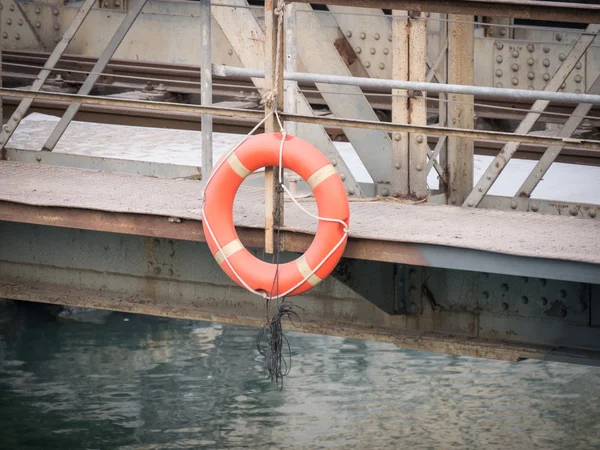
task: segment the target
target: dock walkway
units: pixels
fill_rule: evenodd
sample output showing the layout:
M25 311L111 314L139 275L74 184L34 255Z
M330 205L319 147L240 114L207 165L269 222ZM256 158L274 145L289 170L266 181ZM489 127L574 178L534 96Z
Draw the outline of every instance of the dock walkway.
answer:
M351 201L351 240L346 256L427 266L520 274L574 279L587 282L600 280L600 222L531 213L507 212L481 209L473 210L437 205L410 205L387 201ZM0 220L128 233L119 225L135 217L142 221L151 220L171 229L178 227L188 230L187 239L204 241L200 223L201 182L192 180L178 180L99 172L7 161L1 161L0 169ZM248 245L260 246L263 223L262 189L242 188L236 199L235 220L240 236ZM307 247L316 228L314 221L290 203L285 207L284 248L291 251L302 251ZM93 218L92 212L111 213L111 225ZM315 210L315 202L307 201L306 208ZM128 234L139 234L139 230L130 229Z

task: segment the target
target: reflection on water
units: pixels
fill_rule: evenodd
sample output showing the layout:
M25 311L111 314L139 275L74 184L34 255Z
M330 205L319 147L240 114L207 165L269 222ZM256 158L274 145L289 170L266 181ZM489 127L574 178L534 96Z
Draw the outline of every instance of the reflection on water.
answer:
M8 321L0 321L0 447L20 449L98 449L239 448L345 448L349 447L392 448L592 448L600 446L600 368L524 360L518 364L403 350L386 344L289 332L294 354L292 371L281 392L268 382L255 347L255 329L207 323L121 314L110 315L103 324L58 321L38 307L20 306Z

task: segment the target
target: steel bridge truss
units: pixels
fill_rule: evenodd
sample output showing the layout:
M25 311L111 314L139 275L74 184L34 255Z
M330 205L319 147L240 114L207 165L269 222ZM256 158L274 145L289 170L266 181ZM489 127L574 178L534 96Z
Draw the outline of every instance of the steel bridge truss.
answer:
M263 7L253 7L245 0L184 2L105 0L86 0L74 7L55 0L39 3L2 0L3 50L51 52L29 89L0 88L0 97L21 101L0 132L1 159L140 173L175 178L203 175L211 170L213 118L241 119L254 123L276 109L291 131L319 147L339 172L351 199L378 196L452 205L466 209L494 208L597 220L599 205L530 198L562 150L600 152L600 141L575 135L590 123L600 123L594 108L600 105L600 6L523 0L457 1L352 0L309 1L327 5L329 11L314 11L307 1L286 2L283 21L279 22L277 0L266 0ZM331 280L309 297L306 330L393 341L402 346L515 360L526 356L590 362L597 359L600 300L595 267L573 264L562 274L557 261L519 261L501 255L493 260L470 253L486 270L452 269L454 258L447 255L443 267L427 267L423 261L380 261L373 258L345 259ZM20 228L6 211L0 233L7 245L0 247L0 297L72 304L155 314L232 321L256 326L262 318L262 304L247 302L240 311L242 290L231 290L203 245L190 227L190 236L168 236L147 225L141 233L103 229L112 218L97 218L98 230L69 230L76 225L54 227L35 218ZM200 115L204 134L202 167L174 168L170 165L113 164L97 159L52 152L79 111L85 106L133 108L139 111ZM201 75L190 89L200 95L200 103L152 101L94 95L94 86L111 81L110 63L116 58L201 66ZM36 101L64 102L68 107L41 149L16 150L6 144ZM238 71L234 80L250 81L255 90L276 94L261 108L236 108L216 102L214 77L233 72ZM543 148L540 159L512 197L489 195L504 169L524 144ZM492 131L476 127L474 112L488 95L525 109L515 130ZM267 168L264 175L265 230L259 244L272 253L276 228L283 226L274 168ZM66 72L57 68L69 53L95 57L73 94L48 90L49 81ZM358 181L327 130L341 129L373 181ZM474 145L482 141L497 143L499 150L479 180L474 180ZM586 29L524 29L516 19L554 20L584 24ZM389 117L372 103L366 90L379 80L391 96ZM535 128L553 105L571 113L561 119L561 127ZM309 84L327 109L316 108L300 84ZM211 283L210 299L185 303ZM263 129L278 132L277 121L270 115ZM440 186L432 191L427 180L433 170ZM340 305L325 312L324 299L334 299ZM27 280L36 280L43 289L24 288ZM203 253L200 274L190 269ZM32 265L34 249L40 249L40 260ZM219 300L232 291L228 306ZM364 280L365 274L375 274L380 280ZM24 207L18 214L37 215ZM129 255L131 265L123 264L123 255ZM438 339L434 334L442 333L452 338ZM60 252L69 248L67 261ZM475 21L483 13L489 20ZM554 277L541 276L544 269ZM514 273L524 267L525 275Z
M328 12L314 11L304 2L290 3L286 6L285 38L281 51L286 70L346 77L360 77L547 91L598 94L600 62L600 42L596 38L599 26L591 24L583 32L576 29L523 28L515 24L515 18L544 19L560 17L556 7L542 7L539 2L520 2L518 9L508 1L485 2L489 20L475 23L474 16L462 14L479 6L469 2L456 3L449 14L439 14L437 2L386 2L415 9L394 9L391 15L357 2L327 2ZM156 52L141 57L166 62L181 50L183 60L210 67L213 63L264 70L266 35L264 9L250 6L245 0L226 0L217 3L123 2L103 2L98 9L91 0L83 2L77 9L59 2L39 4L6 0L3 25L4 49L53 50L29 91L41 91L67 52L96 55L98 59L79 88L78 95L87 95L101 79L111 75L105 71L112 57L139 58L140 46L133 43L149 41ZM568 210L573 217L596 218L597 205L529 198L563 148L578 143L570 136L595 117L590 103L572 105L572 114L560 127L543 135L556 137L512 198L489 195L489 191L524 141L518 137L529 135L551 103L542 100L534 102L515 130L515 142L506 142L481 178L473 185L473 151L476 138L495 140L493 133L478 135L403 131L365 125L359 129L349 122L338 123L374 182L358 182L326 131L322 120L295 122L295 133L317 145L335 164L351 196L396 196L471 207L488 207L560 214ZM391 108L390 124L423 126L433 123L441 129L474 130L474 95L430 93L409 89L393 89ZM372 122L383 120L359 86L313 83L331 113L340 118ZM286 82L282 111L309 116L316 112L295 82ZM51 152L83 103L72 103L42 148ZM35 99L23 99L0 134L2 150ZM191 52L186 49L173 50L177 26L206 29L199 44L189 36ZM595 5L570 5L571 15L561 21L576 21L584 12L590 19L599 14ZM212 71L203 70L202 104L208 106L212 103ZM93 29L103 23L115 33L106 45L98 37L89 38ZM440 185L434 192L428 187L427 177L434 170ZM203 114L203 129L211 130L211 114ZM247 78L259 89L265 88L262 78ZM204 169L210 169L210 152L204 152ZM210 133L206 133L204 147L210 148ZM599 145L590 141L588 148L597 152ZM439 104L433 112L427 101ZM202 61L191 54L203 54ZM121 45L127 36L128 45Z

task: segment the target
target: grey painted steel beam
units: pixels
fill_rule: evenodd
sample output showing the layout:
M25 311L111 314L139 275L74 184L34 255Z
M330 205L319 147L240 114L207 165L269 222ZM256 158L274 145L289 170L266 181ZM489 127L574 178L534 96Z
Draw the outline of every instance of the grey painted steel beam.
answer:
M555 160L559 155L564 146L552 146L546 150L534 168L517 192L517 197L530 197L534 190ZM586 103L581 103L575 109L572 114L560 130L556 137L569 138L576 131L577 127L581 124L592 108L593 105ZM598 74L594 82L587 93L596 94L600 93L600 74Z
M564 216L575 218L591 220L600 220L600 205L570 202L566 202L538 199L534 199L526 197L510 197L487 195L480 204L481 208L497 209L507 211L511 210L553 215Z
M474 84L474 24L464 22L473 21L473 16L450 15L448 26L448 81L454 84L469 85ZM474 141L469 139L452 137L448 139L446 158L446 166L448 182L446 191L449 204L461 205L472 190L473 184L474 160ZM454 127L468 129L474 129L474 97L470 95L456 95L452 94L449 98L447 119L449 124Z
M2 63L3 59L2 58L2 48L0 45L0 88L4 87L3 86L3 74L4 66ZM3 116L4 118L3 104L3 100L0 96L0 124L4 124ZM2 15L0 12L0 34L2 31Z
M596 264L541 258L525 257L457 247L351 238L348 243L344 256L349 258L443 268L521 276L528 276L591 283L597 283L600 279L600 265ZM205 242L199 221L187 220L173 222L164 217L159 217L134 214L110 213L100 211L20 205L7 202L0 202L0 221L23 223L118 233ZM314 236L282 230L283 250L300 253L306 251ZM261 248L264 244L264 230L239 228L238 233L242 242L248 247Z
M408 16L406 11L392 11L392 76L394 80L409 80L409 33ZM392 173L391 188L393 196L409 196L409 150L408 133L398 133L392 134ZM409 99L406 90L392 89L392 122L409 124Z
M303 306L301 331L389 341L403 347L514 360L521 358L551 358L557 345L579 356L579 362L589 362L585 357L598 358L600 330L589 323L589 312L596 308L600 299L590 285L540 278L438 269L425 269L380 263L345 261L340 268L349 263L364 273L377 272L380 281L388 284L379 291L354 285L368 295L377 294L380 301L373 305L361 294L330 277L313 290L295 299ZM177 240L63 229L50 226L40 227L0 222L0 238L5 245L0 247L0 297L128 311L138 313L260 326L264 324L264 300L248 293L232 283L214 261L206 244ZM293 260L297 255L286 253L281 256L284 261Z
M96 0L86 0L78 10L62 38L58 43L46 61L42 69L34 80L30 89L32 91L40 91L55 66L63 54L95 4ZM4 148L20 122L24 118L34 99L32 98L24 98L20 103L12 115L7 124L0 132L0 151Z
M600 279L600 265L577 262L535 258L518 257L513 255L479 251L470 249L462 249L423 244L419 245L419 249L427 262L426 266L441 268L519 276L535 277L587 283L598 283Z
M427 22L421 14L415 13L412 18L409 13L408 32L408 64L409 80L419 82L425 82L427 74ZM409 145L409 191L412 197L418 199L427 199L429 192L426 169L428 155L431 151L428 145L426 137L412 132L408 135ZM408 102L408 111L409 123L423 126L427 126L427 104L425 96L419 95L410 95Z
M285 23L284 30L286 39L285 46L285 70L294 72L297 71L298 62L297 45L297 41L296 37L297 33L296 14L296 4L288 4L285 10ZM297 82L287 81L284 84L285 91L284 106L284 112L298 113L298 102L299 90ZM293 122L285 123L287 133L293 135L297 135L297 124Z
M377 122L342 118L342 119L330 117L312 117L283 113L279 115L285 120L294 120L298 122L309 123L318 123L325 125L345 127L368 128L392 132L399 132L422 133L426 135L443 136L469 137L473 139L492 140L496 141L509 142L518 141L524 143L556 145L567 144L573 148L584 148L596 150L600 149L600 141L596 141L575 139L569 139L510 133L476 130L468 130L448 127L426 126L407 124Z
M600 6L591 4L529 0L394 0L286 0L286 3L306 3L324 5L333 5L401 10L417 11L450 14L457 14L494 17L503 17L577 23L600 23Z
M375 54L378 49L375 47L369 48L373 43L370 36L370 32L377 33L376 43L386 42L387 37L392 31L388 17L386 17L381 9L371 8L355 8L344 6L328 5L329 10L349 44L355 46L354 51L364 70L370 78L380 77L387 72L384 67L380 67L376 60L382 57L379 53Z
M87 95L54 93L50 92L35 92L17 89L0 88L0 97L27 98L73 102L95 105L102 105L116 107L135 108L156 111L185 112L199 114L209 114L227 117L236 117L256 119L261 120L264 116L264 111L213 106L206 106L191 104L187 104L153 101L144 101L110 97L91 96Z
M126 16L104 50L85 81L79 89L78 94L83 95L89 94L108 63L116 51L126 35L146 4L148 0L138 0L134 7ZM52 151L75 116L82 103L72 103L68 108L44 145L43 150L48 151Z
M463 207L477 207L504 169L512 157L519 148L520 142L514 141L507 144L493 160L464 202ZM579 40L575 44L546 87L546 91L550 91L554 92L558 91L597 36L600 31L600 25L589 25L586 30L587 33L580 36ZM550 102L547 100L537 100L532 107L531 110L521 122L515 131L516 134L528 134L543 112L548 106Z
M308 5L298 5L297 23L298 37L298 54L307 70L316 73L325 73L352 78L350 71L326 33L318 18L312 11ZM375 183L389 186L392 175L391 164L391 141L388 135L377 130L359 130L346 127L344 131ZM374 121L379 120L373 109L360 89L355 86L347 87L337 86L315 82L316 86L333 114L340 117L349 117Z
M200 179L202 175L202 168L196 166L169 164L147 161L141 161L72 154L56 152L44 152L33 150L6 148L2 153L2 160L44 164L61 167L67 167L113 173L121 173L164 178L181 178Z
M212 105L212 29L211 0L200 0L201 44L201 104L205 106ZM212 131L213 129L212 116L204 113L201 117L202 143L202 166L205 174L211 174L213 165Z

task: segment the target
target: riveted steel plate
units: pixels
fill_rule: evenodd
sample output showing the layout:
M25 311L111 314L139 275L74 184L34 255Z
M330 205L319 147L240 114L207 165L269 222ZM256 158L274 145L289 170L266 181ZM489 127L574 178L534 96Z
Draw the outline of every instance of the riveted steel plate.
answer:
M572 48L572 44L566 44L535 42L512 40L495 40L493 48L493 86L501 88L543 90L566 58ZM584 92L586 88L586 58L584 55L560 89L561 92Z

